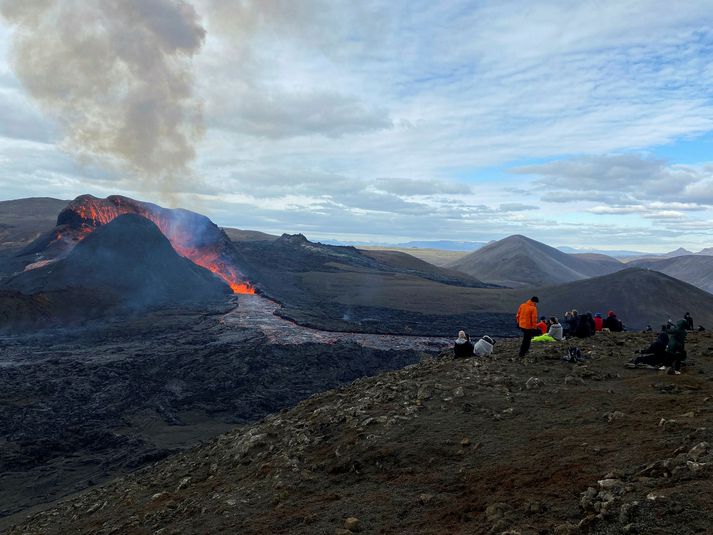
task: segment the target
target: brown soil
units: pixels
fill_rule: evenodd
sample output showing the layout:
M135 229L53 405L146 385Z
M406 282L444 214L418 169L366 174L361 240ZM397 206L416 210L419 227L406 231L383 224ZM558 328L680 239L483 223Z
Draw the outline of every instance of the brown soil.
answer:
M343 530L346 517L358 517L361 533L405 534L674 533L710 533L713 524L712 483L713 451L702 442L713 443L713 365L710 360L713 338L709 333L691 334L688 346L690 364L679 377L655 370L627 369L622 366L635 350L651 341L649 335L611 333L578 344L589 358L576 366L560 360L567 343L535 347L525 362L514 358L518 341L500 341L495 359L429 359L405 369L355 381L349 386L317 395L258 424L237 429L213 441L66 502L17 526L11 533L134 533L349 534Z

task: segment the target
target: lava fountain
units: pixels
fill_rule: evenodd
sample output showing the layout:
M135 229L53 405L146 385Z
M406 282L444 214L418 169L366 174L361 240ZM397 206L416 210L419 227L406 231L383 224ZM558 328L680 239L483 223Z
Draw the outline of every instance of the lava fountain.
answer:
M106 224L122 214L136 214L152 221L168 239L178 254L209 270L226 282L236 294L254 294L254 289L242 274L237 266L240 256L225 233L207 217L193 212L181 209L166 209L154 204L139 201L121 196L110 196L105 199L100 199L87 194L74 199L59 215L56 228L53 232L51 243L46 247L47 254L25 269L31 269L66 256L71 248L99 226Z

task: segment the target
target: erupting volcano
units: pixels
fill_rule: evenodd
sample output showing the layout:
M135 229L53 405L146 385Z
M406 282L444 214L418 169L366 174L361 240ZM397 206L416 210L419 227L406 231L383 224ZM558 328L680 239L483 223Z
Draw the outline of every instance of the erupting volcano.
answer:
M57 226L49 237L45 237L42 244L33 248L37 253L36 260L25 269L41 267L66 256L76 244L97 228L110 222L121 215L128 214L139 215L153 222L170 242L177 253L196 264L209 270L226 282L234 293L251 294L255 291L237 267L239 255L225 233L207 217L182 209L166 209L154 204L138 201L122 196L110 196L105 199L101 199L88 195L82 195L71 202L58 216Z

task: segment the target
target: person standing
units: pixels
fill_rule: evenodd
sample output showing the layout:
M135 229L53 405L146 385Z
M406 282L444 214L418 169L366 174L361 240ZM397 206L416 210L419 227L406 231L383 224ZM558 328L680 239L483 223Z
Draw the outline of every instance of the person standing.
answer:
M523 332L523 338L519 353L519 357L524 357L529 350L532 338L540 333L540 331L537 326L538 321L537 304L539 300L538 296L534 296L519 306L516 316L517 325Z

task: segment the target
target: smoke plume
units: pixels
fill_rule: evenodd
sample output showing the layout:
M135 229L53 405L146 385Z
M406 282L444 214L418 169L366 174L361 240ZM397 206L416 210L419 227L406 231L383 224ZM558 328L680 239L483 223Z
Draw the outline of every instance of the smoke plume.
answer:
M182 0L0 0L0 12L15 27L13 60L16 73L29 93L63 129L65 146L84 160L110 164L146 181L170 182L174 178L185 175L195 154L194 144L203 132L201 103L193 96L191 59L203 46L205 31L193 6Z

